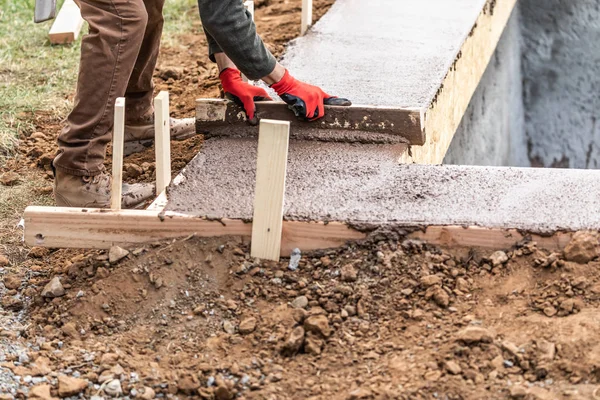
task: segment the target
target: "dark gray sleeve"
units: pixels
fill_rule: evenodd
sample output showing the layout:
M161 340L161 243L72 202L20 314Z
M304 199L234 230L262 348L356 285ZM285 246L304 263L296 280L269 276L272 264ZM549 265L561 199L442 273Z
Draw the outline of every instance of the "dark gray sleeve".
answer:
M200 15L209 45L209 56L214 62L214 54L223 51L249 79L259 79L271 73L275 67L276 61L274 57L266 47L256 32L256 28L251 15L245 8L241 0L198 0Z

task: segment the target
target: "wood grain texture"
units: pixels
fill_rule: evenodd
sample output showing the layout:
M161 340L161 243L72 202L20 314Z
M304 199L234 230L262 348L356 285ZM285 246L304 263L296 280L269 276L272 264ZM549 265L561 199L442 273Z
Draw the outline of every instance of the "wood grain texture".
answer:
M252 224L239 220L224 219L220 221L212 221L169 212L162 213L156 210L126 210L116 211L110 210L31 206L26 209L24 215L25 226L24 237L26 243L31 246L39 246L53 248L90 248L107 249L114 245L125 246L165 239L183 237L193 234L202 237L235 236L251 238ZM333 222L327 224L308 222L283 221L283 238L281 246L281 255L289 256L292 250L297 247L305 251L338 247L350 240L359 240L365 238L365 234L349 228L346 224Z
M312 0L302 0L301 23L301 30L300 35L303 36L312 25L313 13L313 4Z
M114 123L112 143L113 148L112 149L112 178L111 201L111 208L114 210L121 210L123 163L124 136L125 114L125 98L116 98L114 113Z
M424 130L427 141L421 146L414 146L402 157L401 162L406 163L433 164L441 164L474 93L495 51L500 38L515 6L517 0L490 0L484 7L477 20L470 35L465 39L457 58L444 79L437 93L431 101L424 117Z
M252 237L251 256L258 258L278 261L281 247L284 197L286 178L290 122L270 120L261 120L257 153L256 183L255 189Z
M171 160L170 137L169 99L169 94L165 91L161 91L154 100L155 116L155 143L156 165L156 192L160 193L164 191L171 181Z
M68 44L74 42L78 37L85 22L81 16L80 10L73 0L65 0L49 32L49 39L52 44Z

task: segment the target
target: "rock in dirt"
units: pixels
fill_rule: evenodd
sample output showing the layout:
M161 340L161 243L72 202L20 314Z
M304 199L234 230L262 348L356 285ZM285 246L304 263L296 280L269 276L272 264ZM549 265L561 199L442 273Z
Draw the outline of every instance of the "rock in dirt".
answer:
M295 299L291 302L292 307L297 308L303 309L307 307L308 303L308 298L305 296L300 296Z
M112 246L109 251L109 261L112 265L118 262L124 258L130 253L126 250L118 246Z
M564 249L564 255L566 260L584 264L599 256L599 239L600 235L596 232L586 231L579 231L574 234L571 240Z
M20 181L20 175L15 172L11 171L10 171L0 175L0 183L1 183L6 186L12 186L16 184Z
M53 400L57 398L52 397L50 392L51 388L51 386L46 384L41 384L43 385L39 385L32 387L29 391L28 398L30 399L43 400Z
M46 298L53 298L60 297L65 295L65 291L60 281L59 277L54 277L44 288L42 292L42 296Z
M105 384L104 389L103 389L105 394L110 395L108 396L118 397L122 395L122 389L120 381L118 379L114 379Z
M368 389L362 388L358 388L349 393L347 397L347 400L364 400L372 398L373 396L372 392Z
M235 326L231 321L227 320L223 321L223 329L226 333L230 334L234 334L235 332Z
M177 384L178 390L183 393L190 395L194 393L200 386L200 385L197 379L193 376L185 376L179 380Z
M445 363L444 366L446 370L447 371L451 374L456 375L460 374L462 372L462 368L455 362L450 360Z
M305 335L305 331L303 327L299 326L294 328L286 341L282 350L283 355L291 356L295 355L301 349L304 342Z
M344 266L343 266L341 270L341 279L346 282L354 282L356 281L358 277L358 273L352 264L348 264Z
M290 260L288 265L288 269L291 271L295 271L298 269L300 258L301 260L301 253L300 249L296 248L292 251L290 258Z
M423 276L420 280L420 282L424 287L428 287L436 285L441 285L442 281L442 280L439 276L435 275L426 275L428 276Z
M487 329L480 327L474 326L470 326L458 332L456 339L463 342L467 344L473 344L481 342L488 343L492 343L494 336L492 332Z
M73 396L78 394L86 389L88 385L88 381L84 379L76 378L63 375L58 376L58 393L60 397L68 397Z
M436 286L433 291L431 295L435 303L439 306L443 308L447 308L449 305L450 299L448 294L445 290L438 286Z
M304 351L308 354L316 355L320 355L324 344L323 340L318 338L313 335L308 335L306 338L304 346Z
M228 387L224 386L220 386L216 389L215 394L215 398L218 400L231 400L234 398L234 394L232 392Z
M304 328L307 332L311 332L320 335L325 338L328 338L331 334L328 318L324 315L314 315L307 318L304 322Z
M154 399L156 395L154 390L151 388L146 386L138 397L144 400L150 400Z
M170 80L168 79L178 80L182 78L183 76L183 68L179 67L162 67L158 73L158 76L165 81Z
M21 282L22 282L21 278L17 275L8 275L4 277L4 281L3 281L6 288L10 290L17 289L21 286Z
M506 253L503 251L499 250L491 254L488 258L494 268L495 267L500 266L508 261L508 257Z
M527 389L524 387L520 385L515 385L511 387L510 392L510 397L513 399L523 399L526 397L527 393Z
M544 314L549 317L551 317L557 314L558 311L552 306L548 306L543 309Z
M244 319L240 324L238 328L239 332L243 335L249 334L253 332L256 328L257 324L257 319L253 317L249 317L251 318Z
M540 387L533 386L527 390L527 394L526 397L528 400L553 400L557 398L552 393L545 389Z
M8 266L9 265L9 261L7 257L3 255L0 254L0 267Z
M79 332L76 327L75 323L71 322L68 322L61 328L62 332L67 336L75 339L80 337L79 336Z

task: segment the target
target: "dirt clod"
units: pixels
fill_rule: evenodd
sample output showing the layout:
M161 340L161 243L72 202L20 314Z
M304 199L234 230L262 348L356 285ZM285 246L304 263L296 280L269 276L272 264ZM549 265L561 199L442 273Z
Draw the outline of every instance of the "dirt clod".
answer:
M487 343L493 342L494 335L487 329L480 327L474 326L470 326L465 328L457 333L457 340L461 341L467 344L474 344L482 342Z
M570 241L567 245L564 250L565 259L569 261L578 262L576 263L584 264L599 256L600 245L599 241L600 235L598 232L586 231L580 231L575 233Z
M11 171L4 173L0 175L0 183L5 186L12 186L17 184L20 180L20 175L15 172Z
M319 335L325 338L330 336L331 332L328 319L325 315L314 315L307 318L304 322L304 328L307 332L311 332Z
M256 329L257 323L257 319L253 317L249 317L251 318L244 319L240 324L238 328L240 334L245 335L252 333Z
M86 389L88 385L88 381L84 379L77 378L71 377L64 375L58 375L58 393L60 397L68 397L73 396L78 394Z

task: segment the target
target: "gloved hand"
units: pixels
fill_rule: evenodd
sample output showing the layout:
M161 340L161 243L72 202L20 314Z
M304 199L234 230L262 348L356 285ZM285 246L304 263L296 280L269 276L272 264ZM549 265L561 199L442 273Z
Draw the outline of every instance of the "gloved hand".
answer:
M255 106L254 101L272 100L264 89L251 85L243 81L241 75L241 71L231 68L225 68L219 75L223 89L227 97L231 98L235 103L244 108L247 116L250 123L256 123L255 116Z
M313 121L323 117L325 113L324 105L350 106L352 104L348 99L335 97L326 93L318 87L301 82L292 77L286 69L283 79L271 86L295 114L296 116L309 121Z

